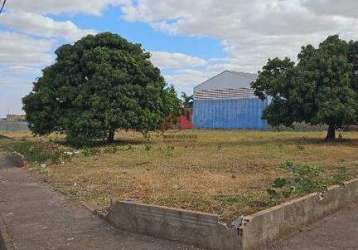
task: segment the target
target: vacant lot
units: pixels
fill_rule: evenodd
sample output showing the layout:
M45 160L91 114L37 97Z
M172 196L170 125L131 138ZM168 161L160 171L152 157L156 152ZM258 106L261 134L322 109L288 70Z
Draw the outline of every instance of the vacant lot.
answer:
M5 150L15 150L25 154L28 159L33 162L32 167L46 181L61 191L77 199L94 202L102 206L108 205L111 199L133 199L153 204L217 213L226 221L242 214L248 214L271 205L266 191L276 177L286 175L278 166L287 159L297 163L305 163L322 167L328 177L345 167L351 178L358 176L358 132L343 132L343 141L329 144L322 142L326 132L266 132L244 131L211 131L193 130L191 131L171 131L164 134L151 134L151 141L146 141L141 134L130 132L122 132L117 134L118 143L110 146L94 147L77 150L63 144L61 138L54 136L38 139L32 138L29 133L1 133L16 140L13 141L0 137L0 146Z

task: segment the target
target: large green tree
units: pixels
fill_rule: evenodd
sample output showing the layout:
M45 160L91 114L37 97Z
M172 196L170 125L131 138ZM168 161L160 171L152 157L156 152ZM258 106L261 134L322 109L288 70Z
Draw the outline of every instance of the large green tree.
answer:
M336 35L329 37L316 48L311 45L304 46L298 55L298 59L296 63L287 58L282 60L278 58L270 59L260 72L256 81L252 83L256 95L262 99L270 98L271 102L264 112L263 118L268 120L269 124L273 126L283 125L290 126L295 122L303 122L314 125L321 124L329 125L326 140L334 140L336 137L336 129L346 125L354 123L358 121L358 42L353 42L347 43Z
M56 62L43 70L43 75L34 84L33 91L23 99L24 107L29 126L34 134L43 135L55 132L65 133L68 139L78 142L92 140L105 139L109 142L113 141L116 129L133 129L143 132L147 132L157 129L161 123L168 114L178 112L180 105L180 101L177 97L174 88L167 86L158 68L154 67L150 61L150 54L144 51L140 45L131 43L115 34L109 33L102 33L97 35L88 35L72 45L64 45L56 50Z

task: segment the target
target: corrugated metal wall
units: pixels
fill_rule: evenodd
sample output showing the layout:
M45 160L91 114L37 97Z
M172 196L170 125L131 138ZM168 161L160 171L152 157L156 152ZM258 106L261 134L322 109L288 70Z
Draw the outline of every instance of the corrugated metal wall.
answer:
M267 101L262 101L257 98L247 98L245 99L232 99L210 100L194 100L193 115L193 123L195 128L216 129L263 129L267 128L267 122L261 119L263 111L267 105Z

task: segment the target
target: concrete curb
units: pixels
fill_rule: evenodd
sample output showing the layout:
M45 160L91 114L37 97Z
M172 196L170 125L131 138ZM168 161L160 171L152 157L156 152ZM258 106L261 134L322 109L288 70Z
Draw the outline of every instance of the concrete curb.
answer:
M217 215L163 207L141 204L131 201L118 201L113 203L105 217L106 220L116 227L120 229L166 239L178 241L191 244L201 248L229 250L248 250L267 249L272 247L273 243L283 237L286 237L298 231L302 226L310 224L334 213L345 206L353 202L358 202L358 179L346 182L342 186L332 186L324 193L314 193L259 212L239 220L239 228L230 228L220 222Z
M263 249L271 248L272 243L297 231L301 227L305 225L311 224L323 218L336 212L340 209L353 202L358 202L358 179L356 179L351 181L345 182L343 186L332 186L324 193L315 193L307 195L301 198L296 199L266 210L245 217L244 223L241 227L242 237L242 246L244 250Z
M237 230L233 228L229 228L225 225L220 223L217 215L164 207L141 204L129 201L122 202L118 201L111 206L105 219L116 227L128 231L181 242L202 248L215 249L224 249L228 250L241 249L239 245L241 241Z

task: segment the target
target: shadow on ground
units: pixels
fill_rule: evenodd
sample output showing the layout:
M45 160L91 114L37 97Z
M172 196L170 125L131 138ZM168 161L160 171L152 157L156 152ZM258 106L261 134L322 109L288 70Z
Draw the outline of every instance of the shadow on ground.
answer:
M333 142L327 142L321 138L308 138L302 137L290 138L286 138L280 139L278 136L277 138L263 139L255 138L255 140L242 140L222 142L221 143L215 142L205 142L206 145L210 144L215 145L227 146L231 147L236 146L258 146L266 144L285 145L285 146L290 145L315 145L334 146L338 146L342 145L351 147L358 148L358 139L338 139Z
M87 143L83 145L76 145L72 143L62 140L57 140L53 142L55 143L63 146L74 147L79 149L84 148L98 148L112 146L125 146L136 145L145 144L146 142L144 139L142 140L117 140L111 143L109 143L101 141L93 141L89 143Z

